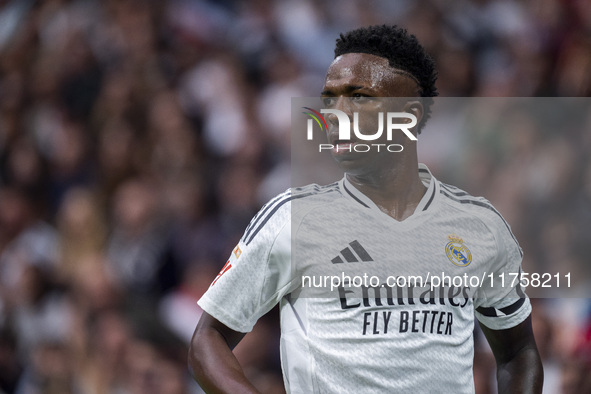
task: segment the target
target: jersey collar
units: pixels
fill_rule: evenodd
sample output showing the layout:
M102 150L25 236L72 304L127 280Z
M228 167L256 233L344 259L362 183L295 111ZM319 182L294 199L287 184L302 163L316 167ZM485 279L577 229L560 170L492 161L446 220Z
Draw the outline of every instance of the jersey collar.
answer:
M435 198L438 194L438 183L425 164L419 163L418 170L420 179L427 188L427 190L414 211L413 215L426 210L433 205ZM352 183L348 181L346 175L339 181L339 186L343 195L347 198L355 202L373 210L381 211L373 201L356 188Z

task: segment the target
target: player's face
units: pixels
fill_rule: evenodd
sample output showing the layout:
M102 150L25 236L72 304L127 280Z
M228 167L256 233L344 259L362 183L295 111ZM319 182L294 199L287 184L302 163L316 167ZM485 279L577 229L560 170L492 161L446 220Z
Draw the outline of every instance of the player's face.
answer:
M387 140L386 125L386 112L415 112L413 108L420 107L420 113L415 113L419 120L423 109L415 100L413 105L409 105L409 99L394 100L377 98L401 98L418 97L418 87L414 79L403 71L392 68L386 58L362 53L351 53L337 57L328 69L322 94L324 108L337 109L344 112L349 118L351 130L351 139L346 141L338 139L338 118L330 113L326 118L329 122L328 139L333 146L332 155L342 168L351 174L375 171L376 167L391 166L395 155L400 155L404 153L387 152L385 146L399 144L406 149L413 142L399 130L392 133L393 140ZM380 139L369 141L360 141L353 132L355 112L359 113L358 127L361 134L375 134L379 127L379 112L383 113L383 131ZM359 144L384 144L379 150L374 146L366 153Z

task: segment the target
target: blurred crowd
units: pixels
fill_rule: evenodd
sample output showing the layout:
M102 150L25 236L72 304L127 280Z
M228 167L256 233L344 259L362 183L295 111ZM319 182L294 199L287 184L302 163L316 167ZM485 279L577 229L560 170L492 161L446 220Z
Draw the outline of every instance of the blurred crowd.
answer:
M439 72L438 88L441 96L588 96L591 92L591 3L584 0L358 0L321 1L301 0L0 0L0 393L199 393L186 368L187 345L201 313L196 303L216 275L252 217L266 200L290 186L290 98L318 95L338 34L362 25L394 23L408 28L435 58ZM489 198L509 220L526 254L525 268L533 272L551 271L552 263L586 268L591 252L591 160L591 120L574 133L542 134L528 126L500 137L474 120L468 155L463 144L444 152L427 148L421 160L432 166L437 178ZM546 393L591 393L591 338L589 292L572 299L535 299L534 327L546 369ZM276 310L261 320L235 351L247 374L264 393L282 393ZM477 331L475 374L478 393L490 393L494 386L494 360ZM443 140L453 135L453 130L432 138Z

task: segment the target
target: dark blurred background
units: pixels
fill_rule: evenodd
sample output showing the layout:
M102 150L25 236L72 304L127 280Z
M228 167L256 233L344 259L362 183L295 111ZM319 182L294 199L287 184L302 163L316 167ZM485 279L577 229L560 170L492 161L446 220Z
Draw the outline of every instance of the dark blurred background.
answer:
M435 59L439 70L438 88L441 96L588 96L591 92L591 2L584 0L431 0L356 1L206 0L0 0L0 393L200 393L186 369L187 346L201 312L196 302L224 263L251 218L265 201L290 185L290 97L318 95L338 34L362 25L396 23L413 32ZM574 134L542 134L528 127L500 136L475 122L476 131L461 148L470 153L464 172L458 172L453 158L426 147L421 160L432 166L437 177L479 195L486 195L509 220L526 253L527 270L544 273L553 264L588 265L591 240L591 121ZM546 370L546 393L591 393L591 340L589 292L574 299L535 299L534 323ZM281 393L282 383L278 354L277 311L262 319L235 351L250 378L264 393ZM494 358L476 332L475 380L478 394L494 392Z

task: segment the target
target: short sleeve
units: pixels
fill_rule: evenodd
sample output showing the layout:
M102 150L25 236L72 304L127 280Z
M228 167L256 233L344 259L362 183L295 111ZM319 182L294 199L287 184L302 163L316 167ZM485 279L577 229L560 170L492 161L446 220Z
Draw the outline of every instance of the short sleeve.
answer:
M283 194L265 205L253 219L222 269L198 303L203 310L233 330L245 333L251 331L257 320L279 302L283 296L289 293L293 278L291 264L291 234L289 194Z
M480 323L493 330L499 330L512 328L524 321L531 314L531 305L529 299L521 287L519 278L522 274L521 266L523 253L508 224L496 210L491 217L491 229L497 245L497 254L487 269L487 277L493 280L486 280L481 287L475 300L475 314Z

